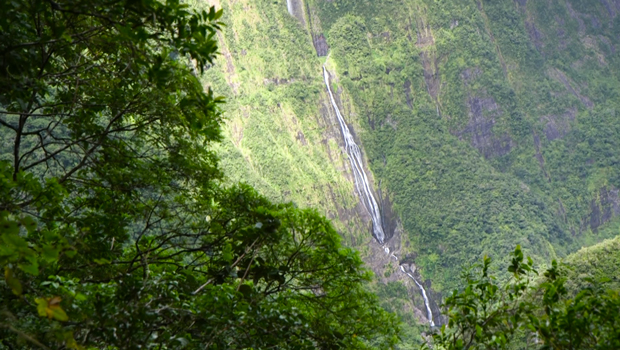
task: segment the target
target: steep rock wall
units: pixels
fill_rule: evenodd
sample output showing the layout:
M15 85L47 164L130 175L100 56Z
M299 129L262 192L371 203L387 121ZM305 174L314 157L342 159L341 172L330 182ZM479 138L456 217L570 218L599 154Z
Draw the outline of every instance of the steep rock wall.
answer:
M318 18L314 18L313 30L303 27L303 23L295 16L290 16L285 2L276 3L249 1L223 1L215 5L223 7L227 26L220 37L222 56L204 77L204 82L218 92L226 94L227 138L220 148L221 161L231 181L247 181L274 200L294 201L297 205L315 207L333 221L347 244L360 250L362 257L377 276L384 276L389 267L389 259L383 261L384 249L371 237L372 225L367 210L362 206L354 189L354 182L337 119L321 79L321 61L315 57L327 54L327 47L317 43L317 37L324 42ZM344 114L357 142L361 142L359 132L363 132L349 94L343 89L338 76L333 75L332 86L337 104ZM391 239L397 230L398 218L391 208L390 196L378 194L389 244L400 244L400 237ZM412 287L398 301L405 309L416 311L405 316L424 313L425 307L418 290ZM411 319L409 332L419 340L415 318ZM399 283L412 283L403 274ZM372 188L377 188L370 172Z
M435 2L423 0L391 2L303 0L301 17L288 14L290 1L224 1L230 27L224 31L224 57L206 81L224 88L230 100L229 142L224 148L232 179L249 181L274 199L292 200L302 206L314 206L333 219L348 243L358 248L384 287L376 286L390 300L404 300L397 286L411 283L394 273L397 268L371 239L369 222L357 200L336 123L320 81L320 57L329 54L328 62L334 75L332 86L366 156L368 169L376 176L374 186L393 206L394 223L403 223L388 245L392 252L411 257L421 280L432 280L431 298L438 305L441 292L456 287L460 270L488 254L506 265L505 257L518 243L540 263L616 234L615 189L620 188L620 124L617 109L620 94L617 19L614 1L562 0L547 2L497 0ZM415 304L402 308L425 314L413 286L404 292ZM276 169L288 169L287 178Z
M620 165L617 153L620 137L617 96L620 91L617 22L613 3L594 0L540 2L503 0L433 2L420 0L408 0L396 3L309 0L310 12L318 17L343 87L350 94L363 130L360 134L372 169L385 194L392 198L410 245L404 252L416 253L416 264L424 277L429 277L440 291L455 286L459 270L488 254L506 264L503 258L518 243L532 253L538 262L544 262L557 253L562 256L586 244L617 234L613 228L618 219L608 189L620 185Z

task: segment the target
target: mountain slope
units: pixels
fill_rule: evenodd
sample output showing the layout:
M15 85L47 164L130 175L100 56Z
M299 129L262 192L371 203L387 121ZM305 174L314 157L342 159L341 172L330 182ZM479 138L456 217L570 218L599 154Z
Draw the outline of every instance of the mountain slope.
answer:
M224 45L223 56L204 77L205 83L227 96L228 137L221 147L222 160L231 181L245 180L273 199L290 200L301 206L314 206L333 220L348 244L357 247L382 284L377 291L403 301L412 297L414 312L424 319L424 305L418 289L371 237L370 218L358 200L339 129L321 78L321 64L326 62L338 103L366 156L367 165L389 226L387 247L425 282L435 314L443 292L457 287L460 270L489 254L505 266L510 253L518 243L540 264L620 233L620 118L617 112L620 93L620 64L619 49L620 2L608 0L500 1L362 0L231 0L211 3L224 8L228 25L219 39ZM399 285L408 290L405 297Z
M408 251L417 255L416 262L438 290L454 287L459 270L488 254L503 260L516 244L521 244L529 254L543 262L618 233L620 170L618 154L620 136L617 109L619 61L615 48L618 44L616 6L594 1L517 2L507 1L434 2L430 1L309 1L312 12L320 17L322 27L313 31L325 33L344 88L351 94L364 131L361 135L373 172L393 201L412 244Z
M567 266L566 276L568 289L574 293L585 287L591 283L599 283L604 280L609 280L603 284L607 288L616 290L620 290L620 277L617 275L620 270L620 237L607 240L593 246L581 249L567 257L564 262ZM592 278L592 282L587 280Z
M366 226L358 218L359 207L353 191L346 155L341 151L338 126L326 96L321 78L321 66L303 29L286 11L286 7L280 9L268 2L243 1L214 3L224 9L224 22L228 24L219 38L223 47L222 56L213 69L209 69L203 78L204 83L226 97L225 114L228 120L226 129L227 137L218 153L230 181L246 181L274 200L292 201L303 207L317 207L337 224L350 242L356 238L368 240L365 234Z

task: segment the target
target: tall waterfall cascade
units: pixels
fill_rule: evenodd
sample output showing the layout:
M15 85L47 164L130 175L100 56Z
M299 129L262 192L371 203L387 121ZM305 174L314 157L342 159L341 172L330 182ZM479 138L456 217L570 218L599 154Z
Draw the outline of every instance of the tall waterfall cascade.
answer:
M363 166L363 159L361 151L354 139L338 107L331 89L329 81L329 75L327 69L323 66L324 81L333 107L339 123L345 144L346 151L349 159L354 177L355 185L357 191L364 206L370 214L373 225L373 235L381 245L385 243L385 235L380 210L373 193ZM401 272L410 277L421 291L426 309L427 313L427 317L431 326L435 326L429 300L425 289L422 284L418 282L412 274L406 271L404 267L400 264L398 259L394 254L390 254L390 249L385 246L383 248L386 254L393 258L399 263ZM287 4L290 4L291 0L287 0ZM289 7L289 12L291 11L291 7Z
M385 234L383 229L383 225L379 207L373 193L363 166L363 159L361 151L355 142L353 137L337 105L329 83L329 75L325 67L323 67L324 78L331 102L336 114L341 130L344 139L346 151L352 168L356 188L365 207L370 214L373 225L373 235L381 245L385 240Z

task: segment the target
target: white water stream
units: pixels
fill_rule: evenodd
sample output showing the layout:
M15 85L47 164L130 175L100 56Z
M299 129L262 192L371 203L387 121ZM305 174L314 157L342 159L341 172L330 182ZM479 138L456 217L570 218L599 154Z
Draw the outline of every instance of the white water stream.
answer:
M293 11L293 7L292 0L287 0L287 6L288 12L292 15L294 15Z
M384 243L385 237L379 207L374 197L363 167L363 159L361 151L355 142L344 119L339 110L329 84L329 75L324 66L323 68L324 78L331 102L337 116L345 143L345 147L350 161L355 182L355 185L363 204L370 214L373 225L373 235L381 245Z
M383 228L382 219L378 205L374 197L366 174L363 167L363 160L361 151L355 142L353 137L343 117L340 112L330 87L329 78L329 74L323 65L323 72L325 84L329 94L331 102L337 116L345 143L346 151L350 161L355 182L355 185L363 204L370 214L373 225L373 235L380 244L384 244L385 238L385 234ZM400 268L402 272L408 275L415 283L421 291L427 312L427 317L431 326L435 326L429 300L423 285L416 280L413 275L405 271L404 267L401 264ZM392 253L391 255L389 248L384 246L384 250L389 256L394 258L400 265L398 258ZM289 12L293 11L290 6L292 0L288 0Z
M432 327L436 326L435 325L433 319L433 315L430 306L429 300L427 296L426 292L424 288L410 273L406 273L415 283L421 290L425 305L427 312L427 319L428 319L431 326ZM402 265L401 268L402 270Z

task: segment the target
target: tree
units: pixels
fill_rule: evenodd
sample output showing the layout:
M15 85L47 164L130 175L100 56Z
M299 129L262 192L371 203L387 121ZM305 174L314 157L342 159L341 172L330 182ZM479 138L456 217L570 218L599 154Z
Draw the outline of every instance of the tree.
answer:
M217 106L222 100L203 88L195 76L214 60L217 50L215 38L221 11L194 12L178 1L134 0L30 0L0 2L0 158L0 266L5 274L0 286L0 348L181 348L365 348L370 339L382 339L382 348L395 344L399 325L362 286L370 277L356 253L341 246L339 237L329 222L313 210L301 210L290 204L273 204L245 185L223 187L216 157L208 145L219 140L222 117Z
M620 349L620 291L605 288L605 281L588 280L588 285L576 294L570 295L564 285L566 281L563 270L556 262L539 277L530 258L525 261L519 245L513 253L512 262L509 268L512 278L505 283L500 283L489 272L491 262L489 258L485 258L477 273L472 270L465 274L466 286L462 291L455 291L445 302L448 311L449 323L433 336L433 345L439 349L574 349Z

